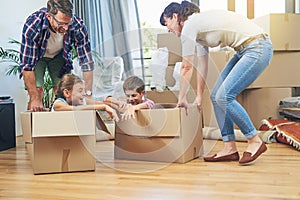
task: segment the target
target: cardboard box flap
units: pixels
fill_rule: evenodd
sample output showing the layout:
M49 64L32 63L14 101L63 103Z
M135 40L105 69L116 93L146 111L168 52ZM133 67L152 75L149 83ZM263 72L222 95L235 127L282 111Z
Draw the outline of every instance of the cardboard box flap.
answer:
M27 143L32 143L32 134L31 136L32 131L31 118L32 117L31 112L22 112L20 115L21 122L22 126L22 130L23 140Z
M136 112L136 118L124 121L117 122L117 132L124 134L135 136L146 137L180 137L180 108L167 108L169 109L161 108L158 109L150 109L140 110Z
M40 137L63 136L71 136L90 135L94 135L96 127L95 126L96 122L95 121L95 110L87 110L85 111L70 111L48 112L36 112L32 113L32 137Z
M108 129L106 125L103 121L101 117L101 113L100 115L99 111L96 111L96 125L98 129L103 131L111 135L112 135L110 131Z

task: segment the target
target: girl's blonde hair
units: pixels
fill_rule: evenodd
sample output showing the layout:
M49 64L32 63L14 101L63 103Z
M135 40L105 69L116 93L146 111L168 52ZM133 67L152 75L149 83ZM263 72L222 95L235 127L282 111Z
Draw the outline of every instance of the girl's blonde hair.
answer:
M72 74L65 74L61 79L58 85L58 89L57 91L56 98L65 98L64 95L63 91L66 89L68 90L72 90L73 86L78 83L83 83L83 80L77 76Z

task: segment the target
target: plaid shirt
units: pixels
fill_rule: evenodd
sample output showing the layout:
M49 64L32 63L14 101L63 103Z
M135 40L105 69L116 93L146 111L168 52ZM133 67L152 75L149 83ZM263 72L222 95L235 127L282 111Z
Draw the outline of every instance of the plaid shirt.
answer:
M22 70L29 71L33 71L35 67L38 62L44 55L46 51L47 43L50 36L49 21L46 16L47 10L46 8L43 8L28 17L24 25L22 33L22 42L20 52L20 66ZM81 67L83 72L90 71L94 69L94 62L92 58L91 51L90 43L86 26L80 18L74 15L72 21L69 27L67 32L64 36L63 43L63 58L66 60L65 65L60 72L60 76L66 73L69 73L73 68L72 63L72 44L76 47L78 55L79 63ZM20 79L22 76L21 72Z

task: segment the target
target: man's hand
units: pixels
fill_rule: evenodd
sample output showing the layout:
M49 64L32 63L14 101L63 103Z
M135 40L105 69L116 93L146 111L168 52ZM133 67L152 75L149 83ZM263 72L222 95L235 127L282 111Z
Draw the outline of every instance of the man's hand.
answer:
M42 102L43 94L43 88L41 87L36 87L36 81L34 71L23 71L23 76L24 82L26 86L30 99L28 103L27 110L30 110L36 112L43 111L44 109Z
M42 103L39 99L35 98L34 99L30 99L30 102L29 100L27 110L32 110L30 111L37 112L44 111L44 108Z

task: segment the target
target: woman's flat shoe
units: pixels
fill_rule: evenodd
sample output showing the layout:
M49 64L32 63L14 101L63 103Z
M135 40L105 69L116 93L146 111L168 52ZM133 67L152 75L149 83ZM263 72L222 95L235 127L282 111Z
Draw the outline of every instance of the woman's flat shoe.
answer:
M236 152L228 155L217 157L216 158L217 154L214 155L210 157L204 157L204 161L209 162L226 162L235 161L239 161L239 154L240 153Z
M249 152L245 152L244 151L243 156L239 162L239 164L244 165L250 164L255 160L263 153L267 150L267 147L263 141L261 145L255 154L253 155Z

